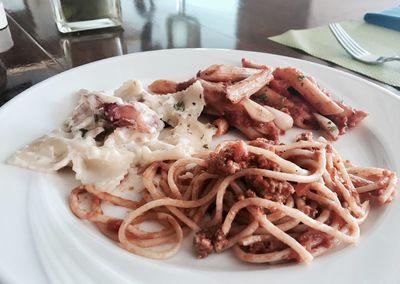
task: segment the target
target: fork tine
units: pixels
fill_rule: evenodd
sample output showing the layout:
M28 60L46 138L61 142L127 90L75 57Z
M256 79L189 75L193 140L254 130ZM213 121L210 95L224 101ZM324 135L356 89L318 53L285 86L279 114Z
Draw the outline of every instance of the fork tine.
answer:
M334 26L330 26L331 29L334 35L339 42L340 44L350 55L354 57L358 56L358 52L353 49L336 29Z
M330 24L330 27L337 40L338 40L344 49L349 53L354 56L358 56L360 52L358 51L360 50L355 49L355 47L350 44L347 39L338 28L336 24Z
M368 53L368 52L355 42L343 28L340 24L335 24L336 28L340 31L341 35L343 35L344 38L347 39L348 43L352 45L355 49L362 53Z
M336 37L337 39L342 45L351 55L355 56L359 56L363 55L368 54L368 52L358 45L344 30L339 24L334 23L329 25L330 28Z

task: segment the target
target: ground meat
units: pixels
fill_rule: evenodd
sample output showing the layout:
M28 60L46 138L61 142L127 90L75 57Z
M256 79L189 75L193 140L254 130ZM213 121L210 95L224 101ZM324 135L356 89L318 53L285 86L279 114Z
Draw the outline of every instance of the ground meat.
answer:
M294 193L294 188L289 182L285 181L281 181L260 176L246 176L244 179L247 186L253 191L260 197L270 200L278 202L285 203L287 199L290 195Z
M213 246L211 238L207 233L206 231L200 231L196 233L195 234L193 240L193 244L198 258L204 258L208 256L213 250Z
M306 131L308 132L304 132L296 136L295 140L296 142L303 141L311 141L313 140L313 136L312 132Z
M228 244L228 241L225 235L221 229L220 229L215 233L214 242L214 247L216 252L218 252L223 251Z
M210 227L212 228L202 230L196 233L194 236L193 242L196 252L198 258L206 258L214 249L217 253L221 251L227 246L228 242L225 235L220 228L214 227Z
M227 147L226 147L217 152L211 153L208 162L208 172L223 175L232 175L243 168L247 168L247 162L249 155L246 145L243 141L231 142Z
M247 168L259 168L277 171L281 170L278 164L266 158L265 156L253 154L248 152L246 143L240 141L235 142L231 142L222 149L216 152L210 154L208 162L208 172L223 175L232 175L241 170ZM270 150L270 151L274 151L269 140L261 138L248 143L251 145Z
M264 156L260 155L255 155L255 159L256 165L258 168L266 169L275 171L279 171L280 169L279 165L276 163L271 161Z
M333 238L325 233L317 230L311 229L307 231L299 236L297 240L310 252L313 252L314 249L320 246L322 246L326 248L328 248L332 247L333 243Z
M300 209L303 213L314 219L315 218L317 217L318 213L318 204L316 202L312 202L308 205L306 205Z

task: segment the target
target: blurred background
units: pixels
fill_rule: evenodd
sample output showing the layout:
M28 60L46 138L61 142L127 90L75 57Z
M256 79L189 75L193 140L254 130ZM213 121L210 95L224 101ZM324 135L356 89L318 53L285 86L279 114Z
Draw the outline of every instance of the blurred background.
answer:
M30 86L53 75L76 66L104 58L135 52L160 49L194 47L238 49L267 52L301 58L320 63L329 64L318 59L268 40L269 36L280 34L290 29L303 29L346 19L361 18L367 11L378 11L391 6L398 5L397 1L353 0L346 1L346 5L341 5L343 1L319 0L271 0L265 1L243 0L220 0L216 1L182 0L121 0L121 15L122 25L118 27L65 34L60 33L57 29L54 19L50 0L3 0L9 24L7 30L11 37L12 47L5 51L0 52L0 105Z

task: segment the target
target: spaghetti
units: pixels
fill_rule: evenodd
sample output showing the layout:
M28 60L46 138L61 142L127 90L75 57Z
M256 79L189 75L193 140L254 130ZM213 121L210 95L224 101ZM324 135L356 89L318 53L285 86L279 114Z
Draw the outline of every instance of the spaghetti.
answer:
M343 161L331 144L322 138L314 140L308 135L301 135L296 142L289 144L276 144L263 138L247 142L231 141L220 144L215 151L204 152L195 157L176 160L152 162L141 174L145 188L141 193L141 201L133 201L102 192L91 185L82 185L72 190L69 202L71 210L77 217L91 221L108 237L130 252L150 258L163 259L170 257L178 251L186 235L193 231L193 244L199 258L203 258L214 251L218 253L231 249L238 258L244 261L254 263L310 262L313 258L340 244L352 244L358 241L360 233L360 225L367 217L371 205L389 203L396 193L397 178L395 173L382 169L375 168L355 167L347 161ZM101 206L105 201L128 210L125 218L116 218L105 214ZM150 220L156 221L163 225L163 229L156 231L145 230L139 225ZM90 197L90 206L84 210L79 197L84 193Z

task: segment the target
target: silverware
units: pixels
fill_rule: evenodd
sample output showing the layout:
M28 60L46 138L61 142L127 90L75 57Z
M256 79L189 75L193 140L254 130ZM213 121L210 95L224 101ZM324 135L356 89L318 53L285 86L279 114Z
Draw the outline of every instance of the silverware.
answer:
M372 54L364 49L353 40L342 27L339 23L333 23L328 25L330 29L335 36L338 41L342 46L351 56L360 61L369 64L379 64L391 61L400 61L400 56L380 56Z

